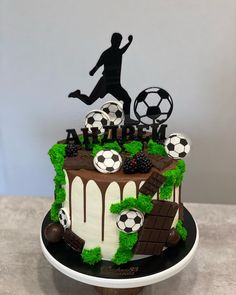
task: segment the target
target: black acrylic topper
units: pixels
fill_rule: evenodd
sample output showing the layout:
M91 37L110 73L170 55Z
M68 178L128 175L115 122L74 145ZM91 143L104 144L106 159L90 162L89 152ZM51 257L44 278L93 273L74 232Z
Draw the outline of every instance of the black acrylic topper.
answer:
M169 93L163 89L158 87L151 87L144 90L139 94L134 103L134 112L136 116L140 121L141 123L149 125L155 125L155 124L159 125L165 122L170 116L172 112L173 108L173 101ZM151 103L148 97L151 95Z
M136 99L134 111L138 121L130 118L130 113L131 99L127 91L122 87L120 79L121 74L122 60L123 55L129 47L133 39L132 34L128 38L128 43L124 46L120 48L120 45L122 41L122 35L119 33L113 33L111 39L111 46L102 53L97 63L89 73L92 77L102 65L104 68L102 75L98 82L89 96L85 94L82 94L80 90L73 91L67 96L70 97L77 98L86 104L89 105L93 104L98 98L102 98L108 93L112 95L117 99L123 101L123 109L125 117L125 125L136 125L141 122L149 125L160 124L167 120L171 114L173 107L173 102L169 94L163 89L155 87L146 89L141 92ZM146 98L148 94L148 89L155 89L156 93L160 96L160 102L153 106L147 105ZM144 102L148 107L147 111L143 115L138 109L139 102ZM163 99L169 102L169 106L168 110L162 111L160 105ZM151 122L144 122L143 117L151 118Z

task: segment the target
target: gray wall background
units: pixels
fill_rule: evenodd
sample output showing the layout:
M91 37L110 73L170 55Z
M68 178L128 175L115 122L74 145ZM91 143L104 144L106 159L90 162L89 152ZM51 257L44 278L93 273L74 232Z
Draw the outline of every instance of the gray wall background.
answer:
M123 34L125 43L130 32L134 35L133 44L124 56L122 80L124 86L134 98L143 89L149 86L160 86L169 91L173 97L175 105L173 114L168 123L168 133L178 131L187 134L192 140L193 145L191 155L187 160L187 170L183 192L185 201L216 203L235 203L236 162L235 158L236 136L236 0L197 0L153 0L149 1L131 0L112 1L108 0L93 1L63 0L38 1L30 0L0 0L0 55L1 59L0 76L1 98L0 119L0 195L43 195L48 196L53 194L53 170L46 152L58 139L65 137L65 129L74 127L78 130L83 124L83 118L91 108L80 103L76 100L68 100L67 93L80 87L85 93L90 91L100 77L101 70L92 78L88 73L103 50L108 47L111 33L118 31ZM94 108L98 107L111 96L95 102Z

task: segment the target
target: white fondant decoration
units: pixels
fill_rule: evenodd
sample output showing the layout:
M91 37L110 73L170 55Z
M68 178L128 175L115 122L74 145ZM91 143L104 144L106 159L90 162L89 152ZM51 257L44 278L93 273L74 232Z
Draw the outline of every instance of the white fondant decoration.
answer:
M108 125L110 125L110 119L107 113L103 111L98 109L99 110L94 110L88 113L85 118L85 127L89 129L89 132L91 132L91 128L93 127L97 127L101 133L104 133L105 130L104 130L103 126Z
M179 133L172 133L165 141L165 150L169 157L176 159L180 159L186 157L187 155L190 151L190 140L185 136Z
M119 230L124 232L127 233L132 233L136 232L143 226L144 216L139 210L135 209L129 209L131 210L126 210L122 211L120 215L118 216L117 221L116 223Z
M114 101L109 101L102 105L101 110L107 113L110 119L111 125L119 125L123 122L124 118L123 108L121 104L121 103Z
M110 149L112 150L103 150L98 152L94 158L94 160L93 162L95 167L99 172L104 173L113 173L117 172L120 168L122 164L122 159L118 152L115 152L117 151Z
M70 220L69 214L67 212L65 208L61 208L59 211L59 221L64 228L64 229L69 228L71 223Z

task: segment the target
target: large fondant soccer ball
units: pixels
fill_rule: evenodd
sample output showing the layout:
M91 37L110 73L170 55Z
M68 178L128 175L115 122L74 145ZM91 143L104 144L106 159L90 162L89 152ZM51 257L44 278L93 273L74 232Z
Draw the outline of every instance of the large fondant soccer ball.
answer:
M172 112L173 108L173 101L171 97L168 92L161 88L157 87L152 87L144 90L139 94L134 103L134 112L137 118L144 124L149 124L147 125L156 124L161 124L167 120L170 116Z
M107 101L101 108L101 110L107 113L110 119L110 124L113 125L119 125L123 122L124 118L124 115L122 105L121 103L113 101Z
M104 133L104 128L102 128L106 125L110 125L110 121L109 117L106 112L105 112L101 110L93 110L86 115L85 120L85 127L89 129L89 132L91 132L91 128L93 127L97 127L101 133Z
M122 159L118 152L117 152L114 150L101 150L103 151L99 151L94 158L94 160L93 162L95 167L99 172L104 173L113 173L117 172L120 168L122 164Z
M142 213L136 209L129 209L131 210L126 210L122 211L118 218L116 223L119 230L124 232L127 233L133 233L138 231L143 225L144 217Z
M165 149L168 155L169 156L175 159L180 159L185 157L190 151L190 141L183 135L179 133L173 133L175 134L171 134L165 141Z
M67 212L65 208L61 208L59 211L59 216L58 214L59 220L59 221L64 228L64 229L69 228L71 223L70 220L69 214Z

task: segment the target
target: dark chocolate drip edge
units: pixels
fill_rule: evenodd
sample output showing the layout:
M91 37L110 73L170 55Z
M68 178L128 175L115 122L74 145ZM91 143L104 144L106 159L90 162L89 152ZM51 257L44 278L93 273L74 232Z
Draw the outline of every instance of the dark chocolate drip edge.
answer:
M105 235L105 198L106 192L108 188L111 183L96 183L96 184L99 188L101 192L102 200L102 209L101 218L102 222L101 235L101 240L104 241ZM72 199L71 201L72 195L71 197L72 184L76 176L70 174L69 171L67 172L69 183L69 212L71 223L71 227L72 225ZM83 200L84 206L83 210L84 214L84 222L86 223L86 194L86 190L87 184L89 180L84 178L80 175L81 176L77 176L78 177L82 180L83 184ZM120 190L120 201L122 201L124 197L123 192L124 194L124 188L127 183L123 182L116 181L116 182L119 186ZM135 183L136 189L136 196L138 196L139 187L142 180L131 180ZM175 186L173 188L173 201L175 202L176 199ZM179 203L181 203L181 184L179 187ZM157 192L157 200L159 200L159 192ZM180 217L180 210L178 210L179 212L179 219Z
M72 198L71 194L72 196L71 190L72 192L72 184L75 177L76 176L70 175L68 172L67 174L68 180L69 184L68 182L69 194L69 208L70 224L70 230L72 227L72 203L71 196Z
M87 202L86 197L86 189L88 181L89 180L82 178L84 177L80 177L83 183L83 201L84 209L83 207L84 219L84 223L86 223L87 215L86 208L87 208L86 204L87 204L86 200Z
M83 184L83 200L84 206L83 210L84 214L84 222L86 222L86 190L87 184L89 180L84 178L81 176L71 175L69 171L67 172L69 183L69 212L71 223L71 227L72 225L72 184L75 178L78 177L82 180ZM105 235L105 198L106 192L110 184L111 183L96 183L96 184L99 188L101 192L102 198L102 212L101 216L102 222L101 236L101 240L104 241ZM123 192L124 192L124 188L127 183L117 181L116 183L119 185L120 191L120 200L122 201L124 197ZM141 182L141 180L136 180L138 181L131 180L135 182L136 190L136 197L138 194L139 186ZM95 181L92 179L91 179L91 180Z

